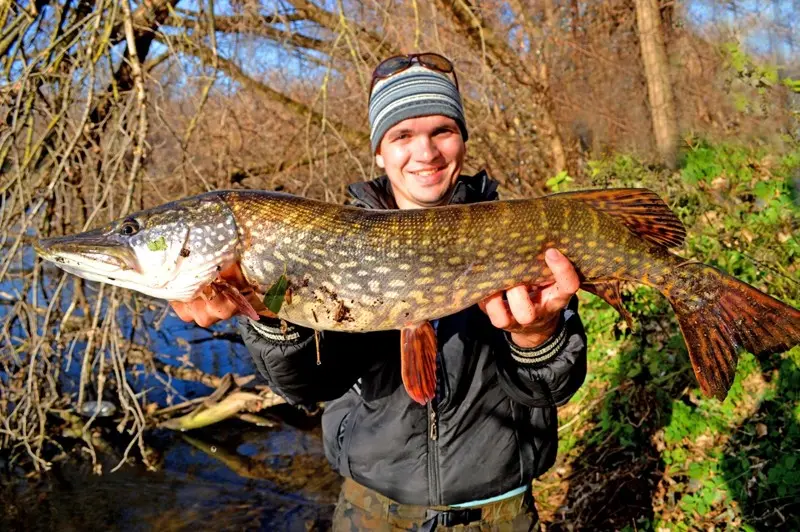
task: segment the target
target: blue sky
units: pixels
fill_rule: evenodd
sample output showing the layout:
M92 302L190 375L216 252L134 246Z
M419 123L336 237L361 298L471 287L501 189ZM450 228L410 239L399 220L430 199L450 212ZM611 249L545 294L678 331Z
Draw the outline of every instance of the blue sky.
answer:
M686 2L687 19L701 32L707 31L712 24L724 24L749 52L780 64L790 61L797 61L798 53L798 36L800 36L800 6L798 2L790 0L745 0L731 1L709 0L691 0Z

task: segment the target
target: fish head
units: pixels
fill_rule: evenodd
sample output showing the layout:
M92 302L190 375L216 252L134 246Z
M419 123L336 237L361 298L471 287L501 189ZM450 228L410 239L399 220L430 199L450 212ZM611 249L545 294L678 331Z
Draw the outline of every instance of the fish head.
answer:
M219 271L238 259L238 231L233 213L219 196L212 193L166 204L155 208L134 213L97 229L73 235L43 239L34 244L35 249L44 259L52 262L65 271L88 280L103 282L137 291L153 297L175 301L190 301L217 277Z

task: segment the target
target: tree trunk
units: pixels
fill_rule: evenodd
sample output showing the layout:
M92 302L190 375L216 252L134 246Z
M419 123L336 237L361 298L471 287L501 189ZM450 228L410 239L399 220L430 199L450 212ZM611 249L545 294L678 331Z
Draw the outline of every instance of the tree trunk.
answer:
M676 167L678 134L675 109L664 40L662 32L658 0L635 0L641 52L647 83L652 122L657 148L664 163L671 168Z

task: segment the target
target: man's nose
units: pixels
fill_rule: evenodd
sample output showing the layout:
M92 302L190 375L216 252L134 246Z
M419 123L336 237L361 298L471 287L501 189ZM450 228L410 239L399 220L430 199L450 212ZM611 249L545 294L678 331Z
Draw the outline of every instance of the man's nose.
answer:
M420 161L429 161L434 159L439 156L439 151L433 138L428 135L419 135L416 140L415 153L416 158Z

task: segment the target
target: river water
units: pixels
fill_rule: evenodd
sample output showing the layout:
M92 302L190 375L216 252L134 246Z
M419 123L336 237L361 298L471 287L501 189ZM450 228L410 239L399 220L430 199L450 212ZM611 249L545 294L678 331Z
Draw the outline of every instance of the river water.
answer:
M147 471L141 464L127 465L115 472L109 472L117 461L106 457L103 475L93 475L89 461L70 460L55 463L53 469L38 479L16 480L4 486L1 491L3 514L0 518L0 530L282 530L292 531L323 530L328 528L340 482L337 474L331 471L322 453L319 430L311 419L299 426L283 422L278 429L246 428L237 423L226 423L189 435L167 433L149 436L148 442L160 455L158 471Z
M156 453L156 471L148 471L138 460L112 472L122 455L115 451L102 457L103 474L93 474L89 457L54 462L51 472L25 479L0 458L0 530L299 530L327 529L341 482L339 476L330 469L323 452L318 417L309 415L285 404L260 413L276 423L274 427L259 427L236 420L223 422L200 430L183 433L156 430L146 433L146 442ZM241 375L255 374L255 369L230 320L207 329L185 324L171 313L162 320L159 328L138 329L133 338L155 352L159 361L176 367L188 361L203 372L218 376L231 372ZM147 400L163 406L210 394L214 390L196 382L172 379L165 389L163 374L161 380L135 372L126 377L136 391L146 390ZM67 390L78 382L82 344L78 344L71 364L62 375L62 389ZM165 307L157 302L142 312L145 323L157 322ZM130 313L124 309L118 314L123 330L130 329ZM88 297L92 301L99 285L88 282ZM12 293L14 287L4 282L0 289ZM114 393L103 397L116 402ZM112 434L114 421L107 422ZM56 280L59 274L48 270Z

